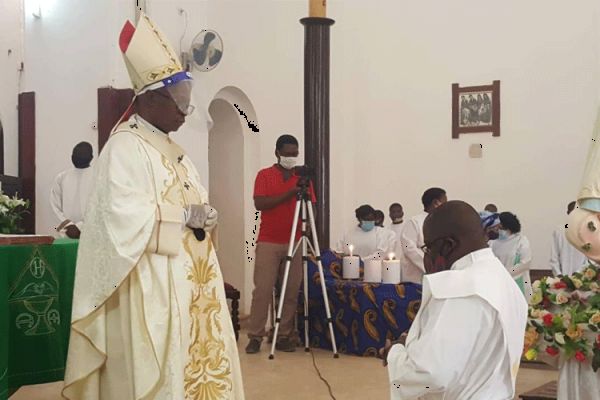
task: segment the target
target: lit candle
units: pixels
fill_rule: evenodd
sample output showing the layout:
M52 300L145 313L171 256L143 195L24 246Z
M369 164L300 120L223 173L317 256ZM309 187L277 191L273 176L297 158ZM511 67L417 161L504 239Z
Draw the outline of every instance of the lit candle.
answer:
M360 276L360 256L354 256L353 253L354 245L348 245L350 255L343 257L343 266L342 273L344 279L358 279Z
M375 283L382 283L382 259L370 259L365 262L364 277L364 282Z
M393 284L397 284L401 282L401 276L400 261L395 259L395 253L389 253L389 259L383 261L383 265L382 278L383 283Z

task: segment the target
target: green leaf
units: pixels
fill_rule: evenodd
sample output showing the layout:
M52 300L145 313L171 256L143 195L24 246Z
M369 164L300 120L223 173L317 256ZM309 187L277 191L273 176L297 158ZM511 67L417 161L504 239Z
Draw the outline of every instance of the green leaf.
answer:
M600 308L600 294L595 294L595 295L589 298L588 301L589 305L593 308Z
M572 291L576 290L576 286L575 285L571 279L570 277L566 276L561 280L566 283L568 288Z

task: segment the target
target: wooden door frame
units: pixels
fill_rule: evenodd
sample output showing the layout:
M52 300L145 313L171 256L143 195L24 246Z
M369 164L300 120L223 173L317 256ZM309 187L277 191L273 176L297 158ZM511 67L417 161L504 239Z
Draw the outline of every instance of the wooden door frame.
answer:
M23 227L28 235L36 233L36 123L35 92L25 92L19 94L18 102L18 174L22 184L22 197L30 201L29 213L26 214L23 221Z

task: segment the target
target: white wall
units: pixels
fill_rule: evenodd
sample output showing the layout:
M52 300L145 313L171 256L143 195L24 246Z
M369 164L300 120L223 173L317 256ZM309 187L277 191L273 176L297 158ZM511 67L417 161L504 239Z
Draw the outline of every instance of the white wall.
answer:
M343 175L344 186L333 183L333 204L343 204L343 216L333 210L333 236L354 221L352 211L358 203L367 202L384 209L394 200L403 203L409 215L421 211L420 194L429 186L446 187L450 199L462 199L481 209L488 202L495 202L502 210L513 211L521 218L524 232L532 241L535 267L545 267L549 253L550 231L562 223L567 202L576 197L598 102L599 79L598 2L584 1L574 5L556 1L504 2L478 2L462 0L457 2L373 2L366 8L356 1L343 2L343 18L371 28L367 33L356 24L342 22L333 27L333 71L346 70L333 80L332 137L341 144L345 136L352 136L354 150L335 152L332 159L334 173ZM492 138L490 134L465 135L459 140L451 140L451 84L474 85L491 83L495 79L501 80L502 104L502 138ZM473 143L483 143L484 159L468 159L468 146Z
M535 267L545 267L551 230L562 223L565 205L577 192L598 103L599 87L600 4L593 0L582 0L572 4L557 0L482 2L463 0L448 2L394 0L362 1L330 1L328 14L337 21L332 28L331 72L332 208L332 240L354 223L353 210L365 201L385 210L392 201L403 202L408 215L419 212L421 191L432 185L445 187L451 199L464 199L480 209L489 201L518 214L532 243ZM199 105L206 105L223 86L237 86L247 94L260 117L261 159L263 167L272 163L275 138L286 131L303 138L303 28L298 20L307 14L307 1L242 0L172 1L149 1L148 12L176 45L184 29L183 18L176 10L182 6L188 13L188 28L182 42L186 49L196 32L206 27L219 31L226 46L222 63L210 73L195 73L198 84L195 93ZM116 42L123 20L134 13L129 1L86 2L86 8L73 0L53 0L52 7L38 22L26 15L26 88L38 92L38 200L43 202L55 173L68 166L70 148L77 140L95 140L96 132L88 128L96 117L96 88L109 84L122 88L128 84ZM459 140L451 140L451 84L474 85L491 83L495 78L502 81L502 138L493 138L488 134L465 135ZM206 126L200 113L176 139L187 147L208 183ZM45 231L52 225L45 203L38 205L38 230ZM484 159L468 159L468 146L473 143L483 143Z
M38 201L36 217L37 231L41 233L51 233L56 223L48 204L48 193L55 177L61 170L70 167L70 152L76 143L83 140L89 141L97 152L97 131L91 128L97 117L97 88L106 86L131 87L118 45L118 36L126 19L134 19L135 1L113 0L86 2L85 6L78 0L42 0L42 18L36 20L31 13L35 2L29 1L25 4L25 28L26 66L23 91L36 91L37 143L37 183L36 194ZM188 149L191 156L198 166L206 183L208 179L207 162L207 132L205 119L207 112L200 112L190 119L186 128L176 134L177 140ZM183 17L178 14L176 1L153 1L148 3L148 9L176 48L181 34ZM190 5L190 24L198 22L204 2L179 2Z
M332 208L332 240L355 222L353 210L364 202L385 210L394 200L403 203L408 216L421 211L420 196L428 186L443 186L451 199L464 199L480 209L489 201L520 216L526 234L532 241L535 267L544 268L549 252L550 232L563 221L566 203L576 197L598 102L600 65L599 56L599 3L589 0L568 4L558 1L503 2L499 3L466 1L446 2L373 1L346 0L329 2L329 15L337 21L332 28L331 72ZM211 82L233 81L247 92L261 117L261 154L263 165L271 164L275 138L286 130L302 136L302 72L303 28L297 20L307 14L305 1L210 1L208 20L223 36L226 50L222 64L212 73ZM492 138L490 134L465 135L459 140L451 140L451 84L476 85L491 83L494 79L502 80L502 138ZM484 159L468 159L468 147L473 143L483 143Z
M2 123L4 134L4 174L16 176L18 172L18 112L17 108L20 78L19 70L23 56L22 33L23 17L22 0L0 0L0 119Z
M134 7L117 7L117 2L86 2L85 7L77 0L55 0L42 2L42 17L36 20L31 14L33 2L25 2L25 45L26 51L24 91L36 91L36 196L37 200L36 215L37 232L50 233L57 223L48 205L48 195L55 176L62 170L71 166L70 155L73 146L80 141L90 141L97 156L97 131L91 128L97 117L97 88L118 82L119 73L112 70L112 60L118 57L117 44L119 29L126 17L133 16ZM126 76L125 70L120 76Z

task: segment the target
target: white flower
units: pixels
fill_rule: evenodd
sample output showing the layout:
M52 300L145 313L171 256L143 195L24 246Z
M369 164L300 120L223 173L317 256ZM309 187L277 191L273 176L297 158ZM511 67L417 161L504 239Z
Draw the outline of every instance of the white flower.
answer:
M581 280L577 278L573 277L572 276L571 280L573 283L575 287L575 288L579 289L582 285L583 284Z
M556 282L557 284L560 280L559 278L549 277L548 277L546 281L546 282L549 287L553 287Z
M0 203L0 214L7 214L9 210L6 206Z
M541 282L542 281L536 280L532 285L533 290L538 290L540 288Z
M590 289L593 291L598 291L600 289L600 285L596 282L591 282L589 285Z
M557 304L564 304L568 302L569 300L569 299L565 294L564 292L559 292L556 297L556 300Z
M563 333L556 333L554 336L555 341L560 344L563 345L565 344L565 340L564 335Z

